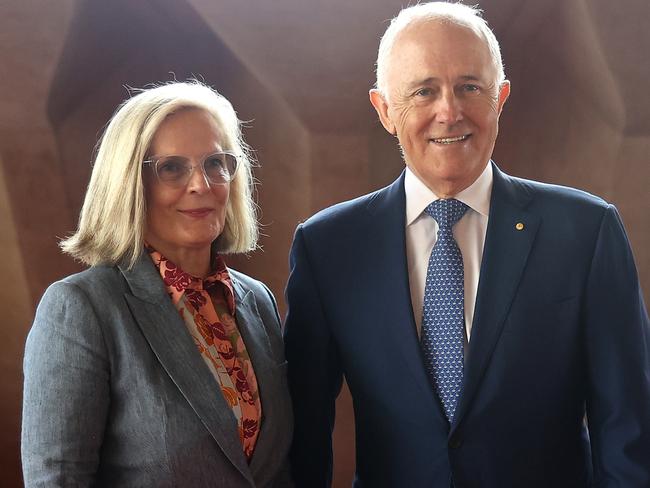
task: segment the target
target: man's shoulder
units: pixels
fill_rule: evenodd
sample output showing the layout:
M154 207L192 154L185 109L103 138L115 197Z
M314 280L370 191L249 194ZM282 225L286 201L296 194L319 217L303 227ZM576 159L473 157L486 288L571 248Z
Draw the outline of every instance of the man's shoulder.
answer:
M319 228L332 226L337 227L348 225L359 225L372 216L375 212L380 211L385 204L394 205L401 196L403 201L403 178L401 175L397 180L387 186L364 195L332 205L319 211L301 224L304 229Z
M611 205L602 198L586 191L577 188L527 179L503 174L503 178L506 185L510 190L519 194L529 196L533 201L535 205L553 210L556 209L560 210L564 209L589 210L601 212Z
M319 211L304 222L305 226L319 225L325 222L338 221L355 216L364 211L368 203L380 190L367 194L348 200L334 204Z

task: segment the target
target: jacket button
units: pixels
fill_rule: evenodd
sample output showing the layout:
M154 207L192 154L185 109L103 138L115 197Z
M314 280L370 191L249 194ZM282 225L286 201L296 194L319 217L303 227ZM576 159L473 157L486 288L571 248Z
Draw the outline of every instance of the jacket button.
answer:
M459 438L461 437L452 437L454 438L450 439L449 444L448 444L451 449L458 449L462 444L462 440Z

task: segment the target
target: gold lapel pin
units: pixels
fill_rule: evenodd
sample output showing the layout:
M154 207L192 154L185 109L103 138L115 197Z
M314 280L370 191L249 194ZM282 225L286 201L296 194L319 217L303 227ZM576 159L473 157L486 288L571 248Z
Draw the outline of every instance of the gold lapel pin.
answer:
M517 222L515 226L516 230L521 231L524 229L524 224L521 222Z

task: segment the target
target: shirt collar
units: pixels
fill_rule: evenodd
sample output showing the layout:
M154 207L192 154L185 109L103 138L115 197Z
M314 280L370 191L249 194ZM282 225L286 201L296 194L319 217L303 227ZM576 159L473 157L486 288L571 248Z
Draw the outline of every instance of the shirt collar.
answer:
M234 291L231 279L225 262L221 256L217 254L214 255L212 263L212 271L206 278L202 279L191 275L183 270L148 244L145 248L159 272L169 295L175 305L177 304L187 289L198 290L206 289L218 283L223 285L222 289L232 316L235 312Z
M424 184L407 166L405 172L405 177L404 182L406 198L406 225L409 226L420 216L428 205L432 202L440 198ZM481 174L471 185L454 196L454 198L464 203L470 208L482 215L487 217L489 215L490 201L493 179L493 170L491 162L488 163Z

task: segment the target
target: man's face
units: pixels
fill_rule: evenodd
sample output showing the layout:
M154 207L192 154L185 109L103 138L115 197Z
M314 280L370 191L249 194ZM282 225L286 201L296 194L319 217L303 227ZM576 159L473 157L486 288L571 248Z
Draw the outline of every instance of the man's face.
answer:
M386 130L397 136L404 153L406 164L426 185L440 197L450 197L468 187L480 176L491 156L498 131L498 118L509 93L509 83L505 82L500 86L496 85L496 69L492 63L487 44L470 29L455 25L436 22L422 22L408 27L398 35L391 54L386 78L387 98L375 90L371 90L370 97Z

